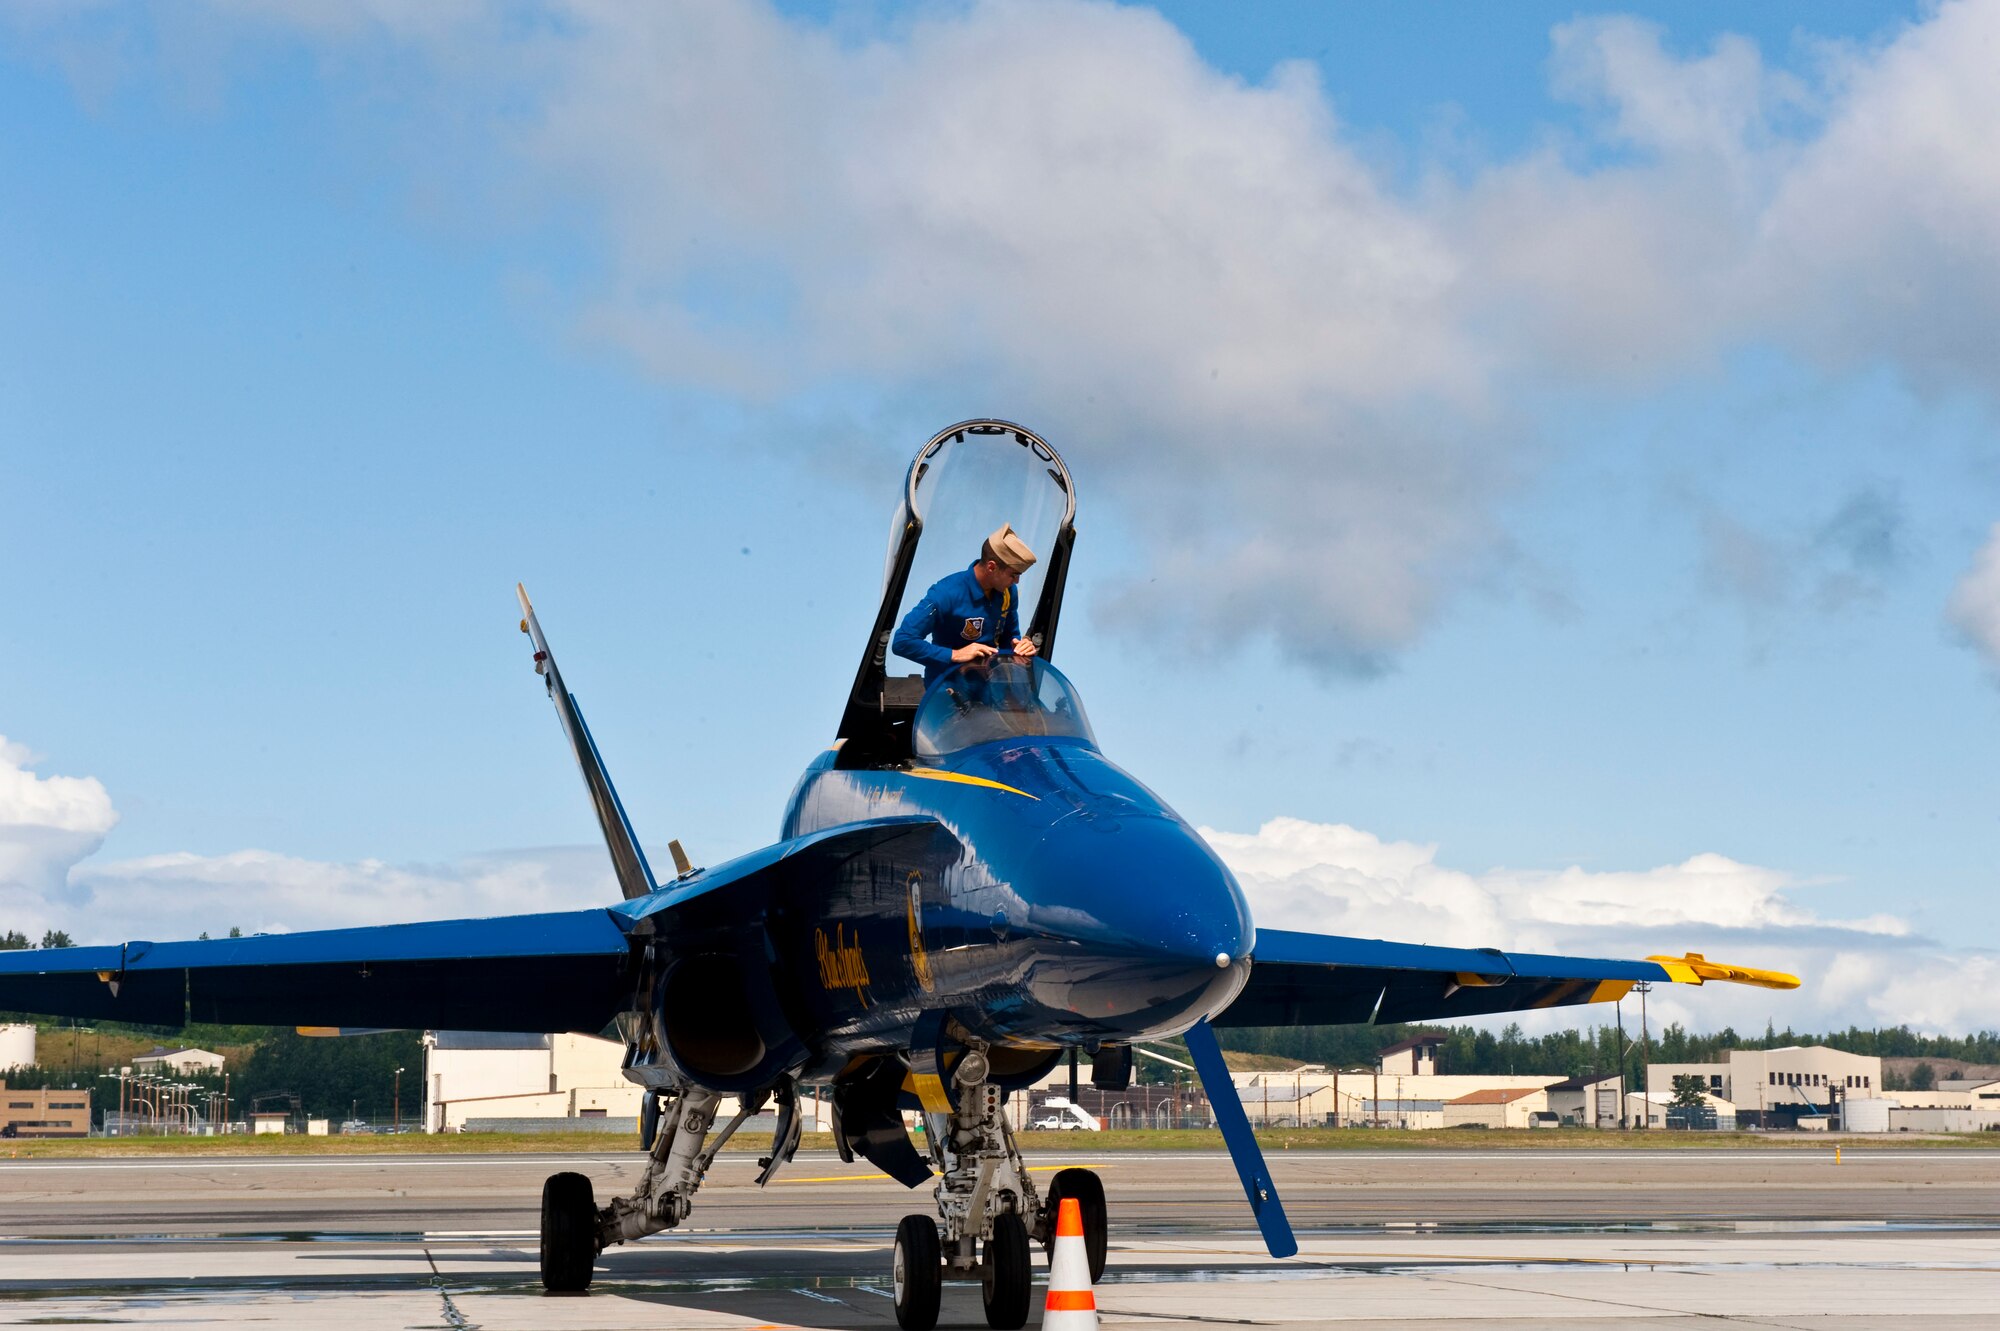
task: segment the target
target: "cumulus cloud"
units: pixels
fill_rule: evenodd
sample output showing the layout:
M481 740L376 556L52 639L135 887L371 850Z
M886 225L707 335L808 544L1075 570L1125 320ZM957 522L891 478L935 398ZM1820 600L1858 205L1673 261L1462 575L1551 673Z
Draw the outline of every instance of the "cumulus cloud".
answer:
M1971 566L1956 585L1948 606L1949 620L1983 656L1996 671L2000 671L2000 523L1996 523L1984 544L1977 553Z
M1795 899L1811 888L1789 873L1703 852L1678 863L1628 871L1494 869L1475 874L1440 864L1436 845L1388 841L1350 826L1276 817L1251 833L1201 830L1240 879L1260 926L1448 945L1589 956L1638 957L1696 951L1727 961L1789 971L1805 980L1803 990L1789 994L1725 985L1656 990L1650 1005L1654 1020L1680 1020L1697 1029L1760 1027L1768 1020L1802 1029L1902 1024L1955 1033L1987 1025L1977 985L2000 964L1990 953L1946 948L1913 935L1906 921L1887 914L1854 919L1825 919ZM1557 1027L1590 1018L1572 1011L1547 1018Z
M327 863L253 849L215 856L175 853L80 866L71 877L86 906L67 927L79 941L116 941L131 937L180 938L241 927L245 932L280 932L588 908L617 898L605 853L589 846L491 853L437 865L394 865L375 860Z
M64 930L80 943L182 938L239 927L248 932L274 932L582 908L615 899L616 891L605 854L596 847L565 847L497 852L435 865L392 865L380 861L322 862L253 849L213 856L179 853L104 861L92 860L119 820L110 795L95 777L39 776L27 748L0 735L0 931L17 930L35 939L48 929Z
M1324 671L1378 672L1425 632L1456 589L1506 568L1503 497L1539 457L1537 414L1548 390L1659 383L1746 344L1769 344L1837 366L1890 363L1916 383L2000 389L2000 179L1988 145L2000 134L2000 2L1959 0L1866 46L1823 46L1809 69L1791 73L1740 37L1678 55L1655 26L1629 18L1580 18L1551 32L1551 93L1583 108L1584 127L1513 158L1394 182L1357 147L1310 64L1286 63L1254 82L1219 73L1158 13L1086 0L991 0L920 13L865 41L751 0L662 7L563 2L525 13L474 6L299 7L218 2L200 22L334 51L327 78L377 115L401 97L411 193L466 220L544 210L602 243L575 325L667 379L774 405L831 385L874 384L887 400L996 401L1062 439L1087 440L1095 503L1117 503L1145 544L1147 576L1111 590L1099 611L1135 631L1169 609L1219 642L1264 638ZM1817 599L1834 609L1867 592L1855 574ZM134 21L191 26L185 7Z
M93 777L39 776L32 769L37 759L22 745L0 735L0 909L7 912L0 929L16 929L34 936L54 923L54 911L73 899L68 879L69 868L98 849L119 818L103 785Z

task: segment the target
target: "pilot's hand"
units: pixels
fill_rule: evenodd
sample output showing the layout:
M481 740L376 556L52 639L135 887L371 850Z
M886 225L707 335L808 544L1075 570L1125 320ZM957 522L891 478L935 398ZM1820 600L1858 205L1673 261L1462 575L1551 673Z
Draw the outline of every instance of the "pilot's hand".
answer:
M1016 639L1012 649L1015 657L1021 660L1033 659L1038 653L1037 646L1031 638L1023 637Z
M952 658L954 663L965 663L981 661L996 656L996 648L987 643L973 642L953 651Z

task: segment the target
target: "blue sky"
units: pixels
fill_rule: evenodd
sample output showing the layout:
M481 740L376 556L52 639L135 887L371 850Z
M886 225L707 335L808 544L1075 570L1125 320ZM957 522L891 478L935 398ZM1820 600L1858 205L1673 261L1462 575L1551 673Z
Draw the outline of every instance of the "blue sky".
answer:
M875 596L884 530L906 458L938 426L977 413L1021 418L1062 448L1079 483L1081 533L1061 654L1110 753L1217 837L1267 923L1467 943L1724 954L1809 975L1796 999L1688 999L1688 1020L1993 1025L2000 797L1991 755L2000 706L2000 370L1989 333L2000 307L2000 100L1976 54L2000 32L1995 5L1122 6L282 7L0 7L0 576L11 630L0 670L0 927L64 927L85 940L583 904L610 890L585 802L513 621L512 582L526 581L644 837L718 860L767 840L799 766L829 738Z

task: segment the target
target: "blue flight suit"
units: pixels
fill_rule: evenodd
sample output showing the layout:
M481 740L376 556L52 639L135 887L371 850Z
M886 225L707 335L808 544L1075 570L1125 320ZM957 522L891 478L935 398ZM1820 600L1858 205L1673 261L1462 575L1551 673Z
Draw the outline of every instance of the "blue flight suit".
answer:
M982 642L1009 649L1019 635L1018 616L1013 587L987 594L980 586L974 572L977 560L965 570L939 579L906 615L891 641L895 655L923 664L926 687L952 666L951 652L969 643Z

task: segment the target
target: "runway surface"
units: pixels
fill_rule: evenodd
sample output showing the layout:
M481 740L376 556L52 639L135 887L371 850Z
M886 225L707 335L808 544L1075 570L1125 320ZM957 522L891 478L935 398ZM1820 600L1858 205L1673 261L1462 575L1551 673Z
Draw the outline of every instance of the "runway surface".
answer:
M1226 1157L1204 1152L1041 1160L1038 1180L1073 1162L1100 1168L1112 1211L1110 1268L1098 1296L1103 1321L1127 1326L1552 1327L1570 1331L1631 1325L1820 1328L1993 1326L2000 1301L2000 1152L1844 1149L1837 1165L1832 1150L1351 1152L1277 1155L1272 1168L1301 1239L1301 1256L1279 1263L1264 1257ZM754 1187L750 1157L724 1157L712 1172L689 1228L605 1252L589 1297L544 1297L536 1273L536 1210L542 1178L564 1168L590 1174L602 1202L633 1184L638 1156L0 1161L0 1325L94 1324L501 1328L892 1327L886 1249L896 1221L931 1199L829 1156L801 1157L766 1191ZM941 1327L984 1327L977 1285L947 1285Z

